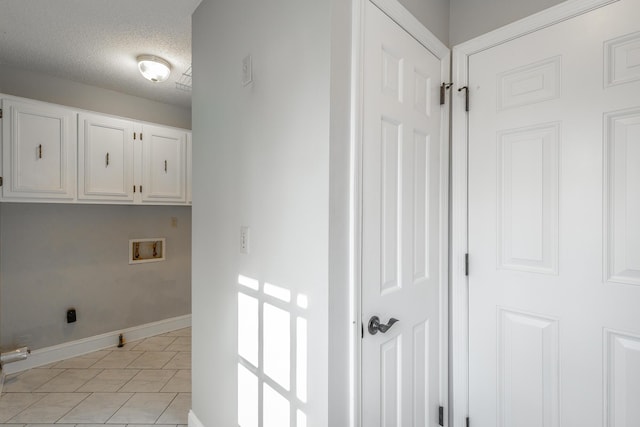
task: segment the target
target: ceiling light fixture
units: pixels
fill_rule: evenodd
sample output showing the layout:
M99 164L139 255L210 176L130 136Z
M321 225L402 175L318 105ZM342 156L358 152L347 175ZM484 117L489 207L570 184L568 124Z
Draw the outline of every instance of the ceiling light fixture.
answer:
M147 79L153 82L162 82L168 79L171 71L171 65L165 60L159 57L151 55L141 55L137 57L138 65L141 74Z

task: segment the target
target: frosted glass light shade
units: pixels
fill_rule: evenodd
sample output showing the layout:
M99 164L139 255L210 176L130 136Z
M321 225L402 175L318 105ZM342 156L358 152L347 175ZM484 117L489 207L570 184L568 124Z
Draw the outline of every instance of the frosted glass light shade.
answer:
M142 75L147 79L153 82L162 82L168 79L171 71L171 66L166 60L152 55L141 55L137 57L138 67Z

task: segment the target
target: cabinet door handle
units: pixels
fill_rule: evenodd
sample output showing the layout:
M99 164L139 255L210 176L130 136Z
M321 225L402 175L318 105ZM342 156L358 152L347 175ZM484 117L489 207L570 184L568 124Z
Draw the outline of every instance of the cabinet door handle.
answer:
M42 144L39 144L38 149L38 158L41 159L42 159Z
M167 160L165 160L164 163L164 170L166 174L167 171Z
M106 167L110 166L109 165L109 154L107 151L106 155L105 164L106 162Z

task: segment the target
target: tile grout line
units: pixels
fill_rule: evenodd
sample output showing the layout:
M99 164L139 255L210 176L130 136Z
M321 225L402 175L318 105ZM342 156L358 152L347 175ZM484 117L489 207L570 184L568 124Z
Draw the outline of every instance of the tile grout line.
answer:
M70 412L78 406L83 402L90 396L92 395L92 393L88 393L86 397L80 401L66 412L55 421L54 422L53 424L55 424L63 418Z
M49 383L62 374L68 370L66 369L64 369L56 375L52 377L48 380L41 384L35 389L34 388L33 392L38 392L37 390ZM54 368L48 368L51 369L56 369Z
M176 393L174 397L169 403L167 406L158 417L155 421L154 424L156 424L159 419L161 419L165 412L169 409L171 405L178 397L180 393Z
M86 395L78 402L55 419L54 424L67 427L89 424L106 427L115 415L135 397L141 394L164 394L173 393L173 396L151 424L157 424L181 395L188 393L192 390L183 389L180 385L173 391L163 391L170 381L174 380L181 371L189 371L187 381L191 380L191 366L186 366L175 363L175 359L191 351L190 340L185 344L183 338L190 335L177 335L169 336L159 335L168 338L163 346L159 341L151 342L154 337L139 340L130 348L126 352L132 351L139 354L127 361L130 357L125 357L125 364L119 367L116 359L113 367L94 367L99 363L115 354L123 352L116 350L101 350L101 356L95 359L89 358L90 365L82 366L83 362L75 364L67 362L75 358L67 359L44 367L34 368L11 377L18 378L29 372L44 372L52 369L58 371L55 375L47 379L43 382L35 381L36 386L23 385L24 389L19 391L0 393L0 397L10 394L29 394L36 399L6 421L9 422L36 405L48 396L55 395L61 393L76 394L81 393ZM166 373L173 371L165 380L159 380L160 386L159 391L150 391L126 392L130 396L116 408L103 423L60 423L61 420L89 399L100 393L126 393L122 389L141 373L145 371L152 370ZM114 391L102 391L98 390L79 391L108 370L133 371L133 375ZM81 373L79 378L74 380L72 374L68 385L73 385L75 380L83 383L68 391L55 392L37 391L61 376L81 371L97 371L89 378L85 379ZM141 367L131 368L135 363L148 355L155 353L159 354L164 353L169 356L168 360L159 366L154 366L155 362L152 357L148 362L141 362ZM140 426L142 423L112 423L121 425ZM15 423L23 427L33 424L37 427L41 423ZM137 346L144 349L146 341L150 340L146 350L137 350ZM185 426L189 424L169 424L174 427ZM175 366L171 368L167 367L173 362ZM180 339L183 344L175 343ZM157 348L157 344L161 344L161 348ZM172 345L176 348L169 350ZM84 358L80 355L77 359ZM43 374L44 378L49 375ZM34 379L38 379L37 374Z
M125 406L127 402L133 398L136 394L134 391L129 398L124 402L120 406L114 413L110 415L108 419L102 424L107 425L113 416L117 413ZM127 425L126 423L123 424Z
M11 420L32 406L39 402L50 394L51 393L43 393L27 392L32 395L37 394L42 394L42 396L38 399L30 404L19 412L9 419L8 418L7 423L10 423ZM27 425L26 423L16 423L19 424Z

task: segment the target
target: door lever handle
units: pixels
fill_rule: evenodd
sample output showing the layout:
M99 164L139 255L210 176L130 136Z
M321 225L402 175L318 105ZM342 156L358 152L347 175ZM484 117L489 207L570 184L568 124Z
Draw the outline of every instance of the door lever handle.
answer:
M372 316L369 321L368 326L368 330L371 335L374 335L378 333L378 331L382 333L386 333L395 323L399 321L399 319L391 318L387 324L381 324L378 316Z

